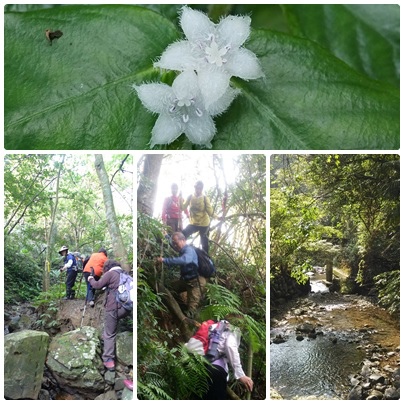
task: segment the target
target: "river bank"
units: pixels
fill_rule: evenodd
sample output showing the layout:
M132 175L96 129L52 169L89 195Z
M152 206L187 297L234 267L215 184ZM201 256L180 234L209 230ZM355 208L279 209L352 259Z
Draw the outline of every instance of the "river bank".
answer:
M323 290L319 293L312 293L305 297L294 300L281 307L271 307L271 354L270 358L271 368L271 388L284 399L399 399L400 337L398 320L391 317L387 311L377 306L366 298L355 295L343 295Z

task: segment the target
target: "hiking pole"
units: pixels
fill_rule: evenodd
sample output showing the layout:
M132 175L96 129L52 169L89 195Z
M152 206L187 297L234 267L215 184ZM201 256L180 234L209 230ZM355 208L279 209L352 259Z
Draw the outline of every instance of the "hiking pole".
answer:
M86 310L87 302L87 300L85 300L85 303L83 311L82 316L80 327L81 328L82 328L85 314Z
M81 321L80 328L82 328L85 314L86 310L87 302L87 294L86 292L85 303L84 307ZM94 277L94 269L93 267L89 268L91 269L91 276Z
M62 296L61 295L61 275L62 271L60 269L59 272L59 278L58 282L59 298L59 308L60 308Z

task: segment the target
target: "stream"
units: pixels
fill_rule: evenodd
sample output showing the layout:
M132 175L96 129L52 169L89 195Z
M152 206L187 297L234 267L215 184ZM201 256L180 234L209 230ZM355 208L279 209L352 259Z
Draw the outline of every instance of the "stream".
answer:
M285 311L280 309L271 316L270 375L271 391L275 390L283 399L320 399L324 400L361 399L371 396L385 395L383 399L394 393L399 395L399 349L400 341L398 321L391 318L387 311L376 306L364 297L353 295L343 295L336 293L330 293L321 276L311 277L312 293L305 298L296 299ZM383 375L383 383L378 379L373 375ZM354 392L359 397L353 398Z

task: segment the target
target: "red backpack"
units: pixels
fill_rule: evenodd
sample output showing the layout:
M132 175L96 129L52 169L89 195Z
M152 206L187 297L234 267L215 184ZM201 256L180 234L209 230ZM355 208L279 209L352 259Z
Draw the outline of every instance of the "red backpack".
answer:
M215 321L211 320L206 320L208 321L203 322L200 327L195 334L194 334L192 338L199 340L202 344L204 352L205 355L207 351L209 346L209 329L212 324L215 324Z
M197 331L190 339L185 345L189 351L205 356L208 360L212 362L218 358L219 356L218 350L217 350L221 334L227 328L228 322L224 320L222 320L216 323L216 322L212 320L204 321ZM217 325L212 331L211 326L217 323Z

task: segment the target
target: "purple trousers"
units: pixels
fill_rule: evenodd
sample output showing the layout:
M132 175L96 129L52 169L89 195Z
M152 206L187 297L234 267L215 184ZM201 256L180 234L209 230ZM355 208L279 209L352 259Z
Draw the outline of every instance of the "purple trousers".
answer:
M122 307L120 309L116 309L111 311L105 311L104 324L103 338L104 342L104 348L102 358L105 363L108 359L115 359L115 343L118 321L122 318L126 317L130 312Z

